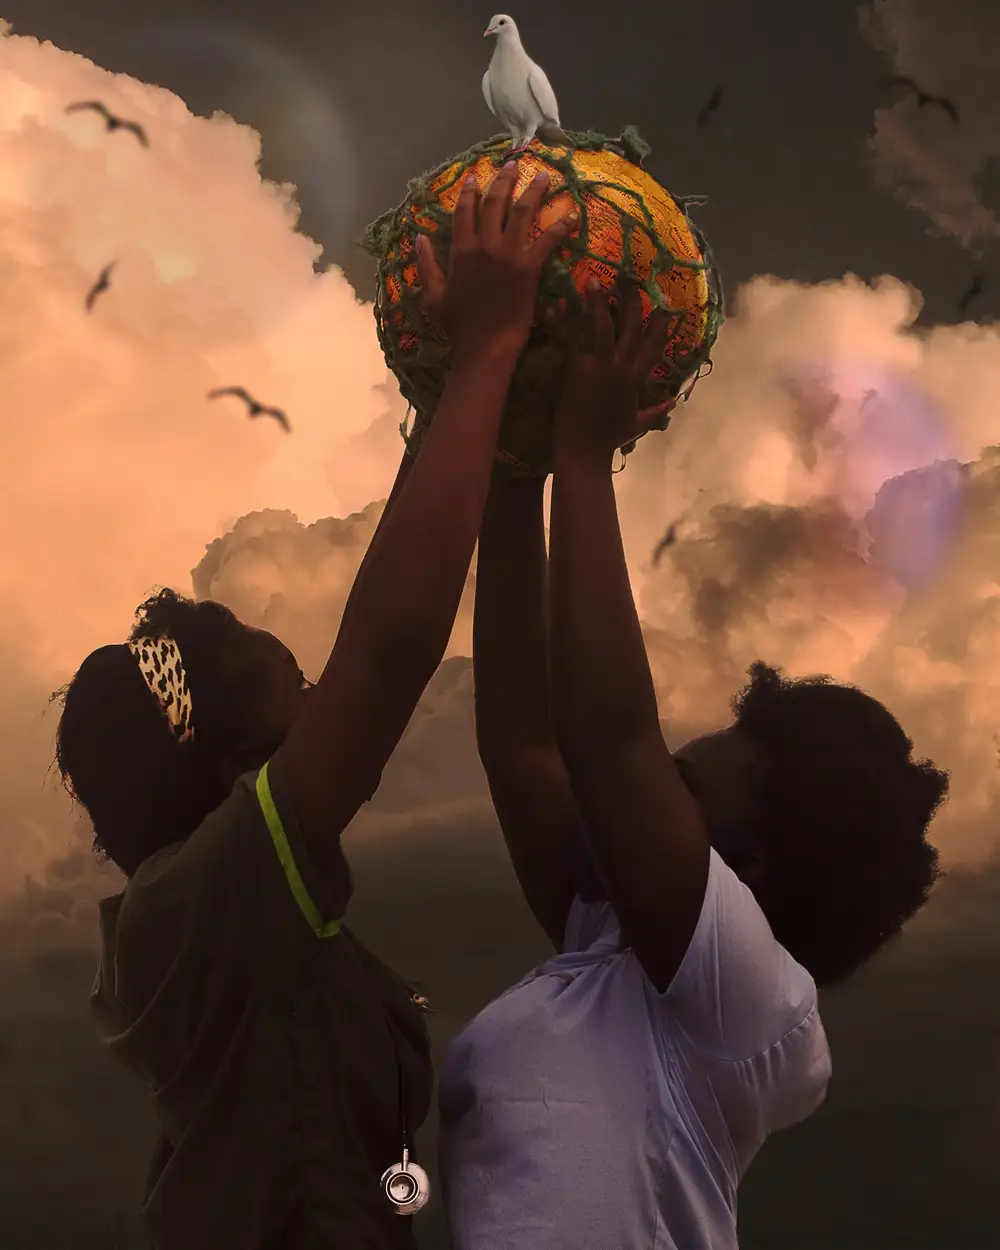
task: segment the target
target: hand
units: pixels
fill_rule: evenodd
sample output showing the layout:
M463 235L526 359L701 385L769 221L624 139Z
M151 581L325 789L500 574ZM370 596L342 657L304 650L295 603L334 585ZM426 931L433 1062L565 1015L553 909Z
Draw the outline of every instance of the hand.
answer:
M548 184L548 174L541 173L510 206L517 173L517 161L509 161L496 175L481 205L474 175L466 176L453 216L450 272L444 276L428 237L419 233L416 240L418 268L423 291L422 306L425 314L445 332L456 358L495 350L520 356L533 323L541 270L552 251L577 223L576 215L560 220L531 241L530 232Z
M574 344L553 309L547 316L554 336L568 347L570 357L565 381L555 413L554 436L557 452L611 460L616 450L625 447L657 424L678 402L673 398L642 410L638 404L650 374L659 362L669 335L669 315L662 309L655 309L643 329L640 291L633 279L620 282L617 289L621 327L617 342L607 298L599 283L592 278L587 285L587 300L591 315L594 350L589 354Z

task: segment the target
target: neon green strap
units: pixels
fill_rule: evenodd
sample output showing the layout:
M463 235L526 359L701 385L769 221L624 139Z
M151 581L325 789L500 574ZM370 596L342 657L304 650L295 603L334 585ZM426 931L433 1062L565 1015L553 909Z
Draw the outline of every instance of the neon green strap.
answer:
M273 800L268 777L268 764L264 764L257 777L256 793L280 863L292 893L306 920L317 937L324 938L336 935L340 930L340 922L336 920L325 922L304 883L296 863L279 815Z

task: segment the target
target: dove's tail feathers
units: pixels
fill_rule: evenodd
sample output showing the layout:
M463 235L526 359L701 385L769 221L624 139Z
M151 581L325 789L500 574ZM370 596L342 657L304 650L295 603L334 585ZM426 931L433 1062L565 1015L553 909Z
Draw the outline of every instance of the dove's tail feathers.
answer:
M536 132L538 138L546 143L569 147L573 146L572 140L556 122L550 121L544 121L538 128Z

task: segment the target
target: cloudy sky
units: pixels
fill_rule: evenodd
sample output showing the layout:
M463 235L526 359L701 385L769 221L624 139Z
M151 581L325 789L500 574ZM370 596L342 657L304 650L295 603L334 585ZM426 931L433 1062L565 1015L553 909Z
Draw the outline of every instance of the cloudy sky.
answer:
M935 828L949 876L901 942L824 1005L837 1071L828 1104L811 1123L770 1143L743 1189L743 1245L754 1250L873 1250L877 1247L989 1250L1000 1238L995 1202L1000 1089L1000 855L994 815L1000 795L1000 332L1000 272L990 286L1000 207L1000 18L991 0L886 0L862 11L830 0L760 7L719 0L667 19L663 6L624 0L605 13L595 0L545 1L517 16L529 51L547 67L569 126L614 132L633 121L654 146L650 169L678 194L708 193L700 219L719 257L731 307L707 378L666 434L647 438L617 480L627 546L669 740L724 723L728 699L753 658L859 682L887 702L924 753L953 772L953 798ZM132 1220L151 1132L142 1093L110 1065L93 1040L85 1005L95 952L95 900L118 882L89 858L86 831L46 775L55 723L45 700L94 646L125 637L134 607L155 584L217 598L287 640L313 675L324 663L353 576L396 468L403 405L378 352L370 304L372 267L355 243L367 221L402 198L407 178L494 131L480 94L486 18L448 0L369 6L241 3L149 0L2 0L12 31L0 39L0 364L3 370L0 669L0 773L8 835L0 875L0 1243L11 1250L100 1247L140 1245ZM380 954L427 987L437 1042L546 952L514 888L472 743L468 595L443 665L372 802L345 838L360 880L353 923ZM237 382L289 411L293 436L204 393ZM908 74L956 102L962 124L877 87L887 73ZM95 96L148 128L150 150L63 107ZM99 270L116 259L111 289L87 318L82 298ZM702 133L691 122L716 82L727 86L722 110ZM960 316L957 302L978 267L986 271L985 293ZM447 1246L437 1215L421 1220L424 1250ZM648 554L673 521L679 538L655 570Z

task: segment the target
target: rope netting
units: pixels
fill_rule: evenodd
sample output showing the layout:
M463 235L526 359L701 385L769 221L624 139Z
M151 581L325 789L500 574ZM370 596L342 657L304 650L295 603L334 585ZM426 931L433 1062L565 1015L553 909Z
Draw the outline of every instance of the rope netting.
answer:
M676 207L697 257L676 255L640 190L582 167L575 159L578 154L608 151L641 169L650 149L632 126L616 139L591 132L568 132L574 147L555 150L535 139L526 153L534 166L554 173L543 204L567 195L580 216L580 227L548 258L539 284L539 303L558 306L578 340L585 343L589 328L583 294L573 274L597 272L605 286L607 273L637 281L652 307L664 308L671 317L667 347L642 402L651 405L673 397L686 401L698 379L711 369L711 352L725 313L721 282L705 237L690 218L689 209L706 201L700 196L678 197L658 188ZM441 200L453 200L468 171L485 159L498 169L510 155L510 137L504 134L484 141L409 182L405 200L367 226L363 246L377 261L374 313L380 347L416 420L410 432L405 419L399 430L414 455L443 392L449 357L448 341L420 310L415 244L417 233L428 234L440 263L447 272L451 235L451 211ZM536 324L515 373L503 417L498 454L516 473L535 474L551 470L551 427L564 351ZM690 280L684 286L689 306L671 307L663 288L666 275L704 273L705 302L690 299ZM620 230L620 257L596 249L605 233L599 226L607 221L609 209ZM642 230L643 273L633 269L635 231ZM611 312L617 328L617 304L611 299ZM656 428L667 428L669 413ZM634 443L621 449L625 456L633 449Z

